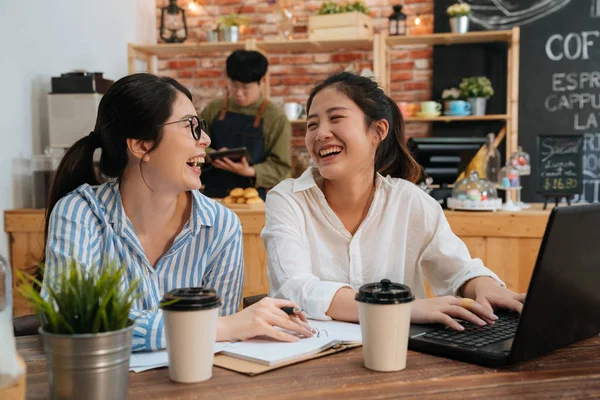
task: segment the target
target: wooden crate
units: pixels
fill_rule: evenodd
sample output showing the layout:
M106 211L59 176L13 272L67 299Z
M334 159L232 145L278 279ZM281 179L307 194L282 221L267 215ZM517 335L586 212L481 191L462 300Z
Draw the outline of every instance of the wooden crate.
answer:
M372 38L373 34L373 22L371 17L360 12L356 11L346 13L309 16L309 39L313 40L332 39L351 39Z

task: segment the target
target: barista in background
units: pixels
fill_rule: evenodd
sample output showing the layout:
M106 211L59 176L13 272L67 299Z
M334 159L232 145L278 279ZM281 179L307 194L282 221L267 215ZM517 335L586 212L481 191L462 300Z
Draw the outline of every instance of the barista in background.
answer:
M267 58L257 51L236 50L226 59L226 71L228 78L227 94L224 98L213 101L201 113L201 117L207 121L213 149L247 147L251 159L252 165L244 158L238 163L226 158L212 161L212 167L203 172L202 182L205 187L204 194L210 197L226 197L231 189L238 187L256 187L264 200L266 191L288 177L291 170L291 125L283 110L263 97L263 90L268 64Z

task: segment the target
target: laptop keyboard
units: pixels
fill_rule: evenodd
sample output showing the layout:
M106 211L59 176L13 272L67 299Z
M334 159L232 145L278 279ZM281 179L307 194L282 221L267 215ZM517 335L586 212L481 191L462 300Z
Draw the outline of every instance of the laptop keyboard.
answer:
M444 342L457 344L462 346L478 348L514 337L517 329L519 318L519 313L507 311L495 314L499 316L494 325L486 325L482 327L466 322L460 322L465 328L463 332L456 331L448 327L428 332L422 337Z

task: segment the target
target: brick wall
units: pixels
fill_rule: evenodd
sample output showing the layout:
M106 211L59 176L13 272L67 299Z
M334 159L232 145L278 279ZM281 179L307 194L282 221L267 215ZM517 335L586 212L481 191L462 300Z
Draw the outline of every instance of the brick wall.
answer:
M366 67L372 68L372 53L368 51L340 51L336 52L305 54L269 54L272 101L281 104L290 101L305 103L309 92L314 83L333 73L341 71L350 66L359 71ZM264 0L196 0L204 6L201 15L187 14L189 42L205 41L209 24L214 24L218 16L234 12L247 16L251 24L240 34L240 40L255 38L259 40L273 40L278 38L278 16L277 7ZM173 76L193 91L195 106L200 110L213 99L223 95L226 82L224 67L226 54L208 54L198 58L186 57L158 60L159 75ZM418 101L431 99L432 53L431 48L416 47L394 50L389 53L390 95L395 101ZM388 18L394 4L405 4L403 11L408 17L409 33L417 15L421 17L423 30L432 32L433 20L433 0L365 0L375 24L375 31L387 30ZM308 17L315 14L323 1L317 0L294 0L294 39L307 38ZM410 123L406 125L407 136L425 136L429 134L430 124ZM304 147L303 140L304 129L295 126L292 147ZM165 6L168 0L157 0L157 18L160 25L160 7ZM190 0L179 0L179 5L186 8Z

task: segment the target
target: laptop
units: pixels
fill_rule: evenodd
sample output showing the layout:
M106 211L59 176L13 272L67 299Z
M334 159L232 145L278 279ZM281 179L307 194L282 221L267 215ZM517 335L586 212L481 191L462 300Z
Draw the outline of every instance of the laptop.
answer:
M465 322L461 322L466 329L460 333L440 324L420 325L412 324L410 330L409 349L462 361L493 367L520 362L539 356L600 333L600 204L590 204L554 208L550 215L530 283L522 314L503 310L495 312L499 318L494 325L481 327Z

